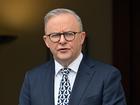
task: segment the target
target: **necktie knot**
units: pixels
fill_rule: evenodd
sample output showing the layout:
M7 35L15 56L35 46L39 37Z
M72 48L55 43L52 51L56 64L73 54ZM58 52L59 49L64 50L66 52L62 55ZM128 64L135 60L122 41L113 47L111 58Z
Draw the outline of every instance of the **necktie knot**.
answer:
M61 70L61 73L64 75L68 75L69 74L71 69L69 68L65 68Z

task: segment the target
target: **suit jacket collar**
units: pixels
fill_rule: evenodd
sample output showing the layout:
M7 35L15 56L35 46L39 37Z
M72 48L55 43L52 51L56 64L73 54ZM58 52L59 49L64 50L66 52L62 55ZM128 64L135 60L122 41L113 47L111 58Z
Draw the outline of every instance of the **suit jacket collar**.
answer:
M93 68L95 64L94 64L92 60L91 60L85 56L84 56L81 63L78 71L77 76L75 80L75 81L72 92L70 98L69 105L79 105L80 101L81 100L85 90L86 90L89 83L90 83L91 77L92 79L94 72L95 74L95 70L91 69L92 68Z

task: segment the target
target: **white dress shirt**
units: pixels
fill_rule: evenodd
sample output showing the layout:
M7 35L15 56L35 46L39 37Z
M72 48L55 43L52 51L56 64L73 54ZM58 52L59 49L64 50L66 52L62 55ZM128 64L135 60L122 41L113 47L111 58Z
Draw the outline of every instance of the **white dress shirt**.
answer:
M55 60L55 74L54 81L55 79L54 84L54 95L55 105L57 105L58 97L59 90L60 84L62 77L62 73L59 71L63 68L65 68ZM74 82L79 68L79 66L83 57L83 55L81 52L80 55L67 67L71 69L71 70L68 76L70 82L71 88L72 90Z

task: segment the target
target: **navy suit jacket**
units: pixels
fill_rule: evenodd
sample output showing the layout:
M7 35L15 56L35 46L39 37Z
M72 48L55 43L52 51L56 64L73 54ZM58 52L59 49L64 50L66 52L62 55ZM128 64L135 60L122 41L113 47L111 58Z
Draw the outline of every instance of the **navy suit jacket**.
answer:
M110 65L106 64L96 61L90 59L84 56L80 65L74 84L70 98L69 105L126 105L124 93L121 83L121 76L119 70L118 70L114 67ZM19 101L19 105L54 105L54 83L55 65L53 60L52 60L47 63L40 66L26 73L25 77L21 91Z

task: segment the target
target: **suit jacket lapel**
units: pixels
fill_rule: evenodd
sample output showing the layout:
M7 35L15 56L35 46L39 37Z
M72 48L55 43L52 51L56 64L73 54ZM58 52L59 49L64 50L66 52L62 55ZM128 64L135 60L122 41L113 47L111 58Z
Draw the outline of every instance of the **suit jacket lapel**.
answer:
M42 87L42 91L43 99L44 104L42 105L54 105L54 73L55 75L54 63L52 60L49 65L49 67L48 65L46 69L45 67L46 71L44 75L44 79L45 78L43 82L44 82L44 87Z
M70 98L69 105L78 105L84 93L84 92L86 89L91 79L91 78L95 71L94 70L90 70L92 69L90 68L94 66L93 61L91 64L90 60L84 57L80 65L77 75L74 85L72 91Z

